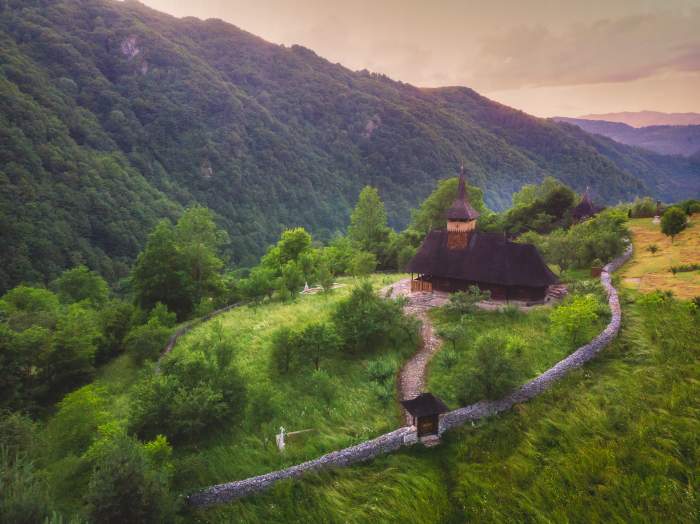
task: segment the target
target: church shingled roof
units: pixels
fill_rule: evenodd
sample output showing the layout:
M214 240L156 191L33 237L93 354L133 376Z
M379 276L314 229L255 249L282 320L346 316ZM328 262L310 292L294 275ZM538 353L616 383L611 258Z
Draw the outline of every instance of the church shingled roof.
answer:
M582 197L581 201L578 205L573 208L572 213L572 217L578 220L596 215L596 214L604 209L601 207L594 204L591 200L588 187Z
M424 274L440 277L507 286L544 287L558 283L558 279L548 267L534 245L508 241L500 234L475 233L471 235L466 247L460 249L448 248L448 232L444 230L433 230L427 236L416 254L407 267L408 272Z
M443 401L431 393L423 393L412 399L400 401L401 403L408 412L415 417L419 417L437 415L448 412L449 408L445 405Z

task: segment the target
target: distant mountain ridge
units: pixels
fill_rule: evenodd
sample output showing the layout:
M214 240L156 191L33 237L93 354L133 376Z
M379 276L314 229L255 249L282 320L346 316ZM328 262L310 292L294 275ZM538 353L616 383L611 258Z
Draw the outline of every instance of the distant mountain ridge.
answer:
M646 149L659 153L669 155L678 155L690 157L700 152L700 125L657 125L638 128L622 123L598 120L592 120L561 117L555 117L555 121L564 122L578 126L587 132L602 135L621 143Z
M537 118L492 101L465 87L422 89L365 71L354 72L325 60L306 48L274 45L220 20L176 19L131 0L8 0L0 4L0 291L22 281L47 281L66 267L83 262L113 280L123 276L158 219L175 217L194 202L210 207L232 240L228 248L232 263L251 265L285 227L304 226L322 240L347 227L351 209L363 185L376 185L386 205L391 226L402 229L409 221L411 211L434 189L437 180L454 175L461 161L469 171L469 182L483 188L488 206L503 210L520 187L552 175L579 191L589 185L605 204L647 194L669 201L700 193L700 164L698 160L663 156L626 146L601 136L588 134L575 126Z
M655 111L640 111L638 112L625 112L598 114L592 114L580 116L577 119L602 121L622 123L634 127L663 126L673 126L700 125L700 113L689 112L683 113L667 113Z

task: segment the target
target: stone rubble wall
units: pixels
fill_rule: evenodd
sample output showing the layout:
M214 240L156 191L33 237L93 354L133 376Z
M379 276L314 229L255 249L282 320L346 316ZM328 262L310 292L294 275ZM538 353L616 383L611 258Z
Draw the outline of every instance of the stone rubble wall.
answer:
M441 417L439 430L440 434L465 423L487 417L509 409L515 404L524 402L540 394L571 370L579 367L591 359L614 339L619 331L621 323L621 311L617 292L611 282L611 274L627 261L632 255L632 247L630 244L623 254L605 266L600 277L602 284L608 295L608 301L612 316L608 325L594 340L580 348L545 372L521 387L510 395L497 401L482 401L447 413ZM205 506L223 503L264 490L279 480L300 477L304 472L330 467L346 466L371 459L381 454L392 452L402 447L417 442L415 428L407 426L354 446L326 454L319 458L280 470L242 480L216 485L193 494L188 499L188 503L194 506Z

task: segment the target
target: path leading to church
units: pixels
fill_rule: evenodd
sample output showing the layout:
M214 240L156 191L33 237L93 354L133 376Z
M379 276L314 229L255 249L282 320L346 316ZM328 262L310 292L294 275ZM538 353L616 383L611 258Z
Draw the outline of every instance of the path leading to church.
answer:
M405 363L400 372L397 386L399 400L405 400L414 398L424 390L427 367L430 360L440 348L442 342L437 336L427 313L430 308L442 305L448 297L440 297L430 293L410 293L410 279L403 279L381 290L382 296L394 298L404 296L409 300L404 310L406 314L416 317L421 323L421 347L410 360ZM410 415L404 412L408 426L412 423ZM387 293L391 290L391 294Z

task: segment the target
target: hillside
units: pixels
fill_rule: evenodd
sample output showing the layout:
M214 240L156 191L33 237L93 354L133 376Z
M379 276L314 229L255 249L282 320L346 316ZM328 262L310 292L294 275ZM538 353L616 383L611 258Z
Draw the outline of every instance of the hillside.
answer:
M228 250L232 263L251 265L284 226L303 225L323 240L347 226L350 209L364 184L376 185L387 205L391 226L405 227L411 211L434 187L436 180L452 175L460 161L464 161L475 184L483 188L488 205L500 210L520 186L553 175L580 191L589 184L608 204L646 193L669 201L699 190L698 161L659 156L584 133L576 127L538 119L493 102L466 88L420 89L365 71L355 72L324 60L306 48L275 46L220 20L177 19L132 2L101 0L44 2L11 0L0 4L0 226L4 246L0 258L0 292L21 281L47 281L64 268L82 262L113 280L123 277L151 227L161 217L176 217L184 206L197 202L212 208L232 239Z
M700 113L687 112L685 113L667 113L655 111L639 111L637 112L625 112L598 114L592 114L580 116L579 119L596 120L600 120L612 122L623 123L633 127L643 127L661 125L681 126L682 125L700 125Z
M643 148L660 154L671 155L691 156L696 153L700 152L700 125L656 125L636 128L626 124L601 120L590 120L560 117L556 117L555 120L575 125L590 133L606 136L620 143Z

